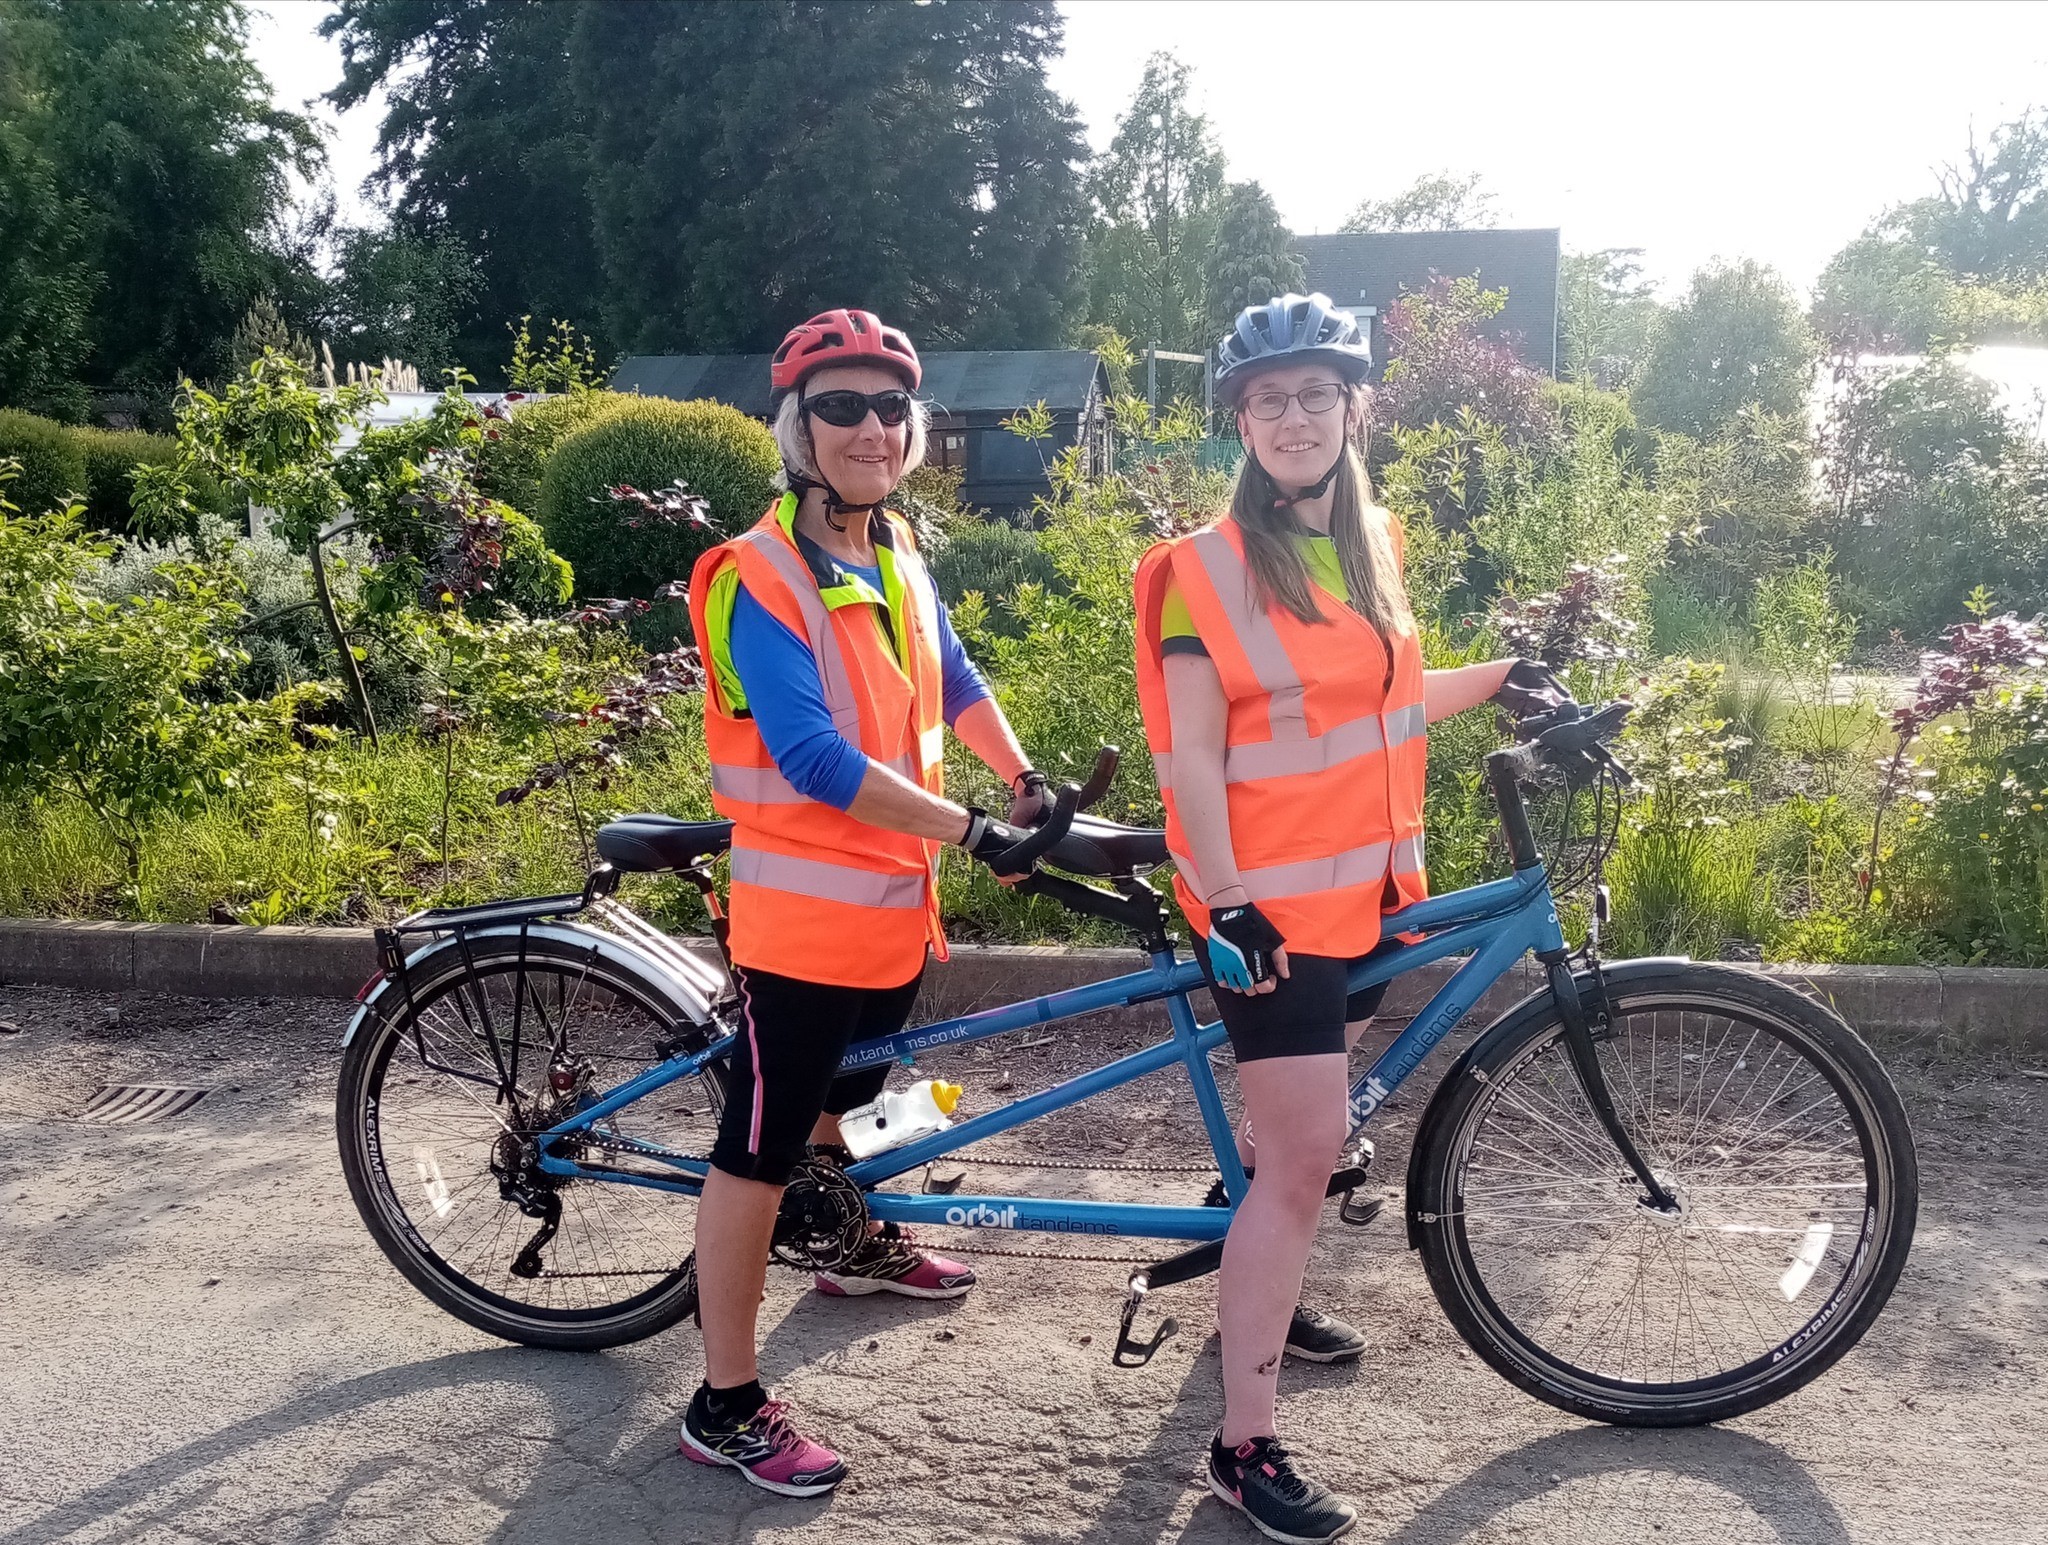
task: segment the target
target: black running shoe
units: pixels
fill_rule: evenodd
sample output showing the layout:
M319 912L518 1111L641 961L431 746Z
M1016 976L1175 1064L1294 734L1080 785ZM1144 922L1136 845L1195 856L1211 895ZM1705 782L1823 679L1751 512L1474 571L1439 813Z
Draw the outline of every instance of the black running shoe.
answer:
M1285 1349L1288 1354L1301 1359L1326 1364L1354 1360L1361 1356L1367 1345L1365 1338L1353 1327L1331 1315L1304 1305L1297 1305L1286 1338ZM1203 1205L1209 1207L1224 1207L1229 1203L1220 1174L1207 1193ZM1254 1172L1247 1168L1248 1177Z
M1220 1444L1220 1430L1211 1445L1208 1473L1209 1486L1219 1499L1245 1513L1262 1533L1272 1539L1298 1545L1333 1540L1350 1530L1357 1520L1356 1508L1295 1469L1291 1457L1274 1436L1252 1438L1230 1450Z
M700 1464L733 1467L754 1486L782 1495L804 1497L828 1492L844 1478L848 1468L836 1452L796 1430L784 1402L770 1400L745 1419L724 1419L712 1414L700 1394L687 1409L679 1446L684 1456Z
M1349 1361L1359 1358L1367 1347L1366 1339L1359 1331L1332 1315L1302 1304L1296 1306L1286 1338L1285 1348L1286 1354L1305 1360L1327 1364Z

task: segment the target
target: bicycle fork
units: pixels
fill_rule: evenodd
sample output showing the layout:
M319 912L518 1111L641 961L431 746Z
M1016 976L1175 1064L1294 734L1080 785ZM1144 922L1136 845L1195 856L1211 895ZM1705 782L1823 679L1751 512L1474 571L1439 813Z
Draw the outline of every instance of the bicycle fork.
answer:
M1544 951L1539 957L1546 969L1551 994L1564 1028L1564 1040L1576 1077L1597 1119L1646 1193L1639 1202L1668 1216L1680 1210L1679 1204L1650 1168L1619 1116L1605 1075L1598 1062L1597 1051L1565 951ZM1590 962L1605 1016L1606 993L1596 956Z

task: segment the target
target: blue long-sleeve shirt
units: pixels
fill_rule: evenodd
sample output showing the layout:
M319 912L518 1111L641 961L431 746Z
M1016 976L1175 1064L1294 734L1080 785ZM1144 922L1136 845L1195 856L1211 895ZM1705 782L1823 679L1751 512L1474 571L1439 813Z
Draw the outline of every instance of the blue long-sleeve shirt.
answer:
M752 597L742 582L735 596L730 632L731 661L762 739L782 776L803 795L843 810L852 804L865 776L869 759L834 728L825 700L822 682L809 646ZM992 693L957 638L943 603L934 591L930 597L937 619L943 683L943 716L949 725L974 704ZM843 569L862 578L879 593L882 587L879 568L840 564Z

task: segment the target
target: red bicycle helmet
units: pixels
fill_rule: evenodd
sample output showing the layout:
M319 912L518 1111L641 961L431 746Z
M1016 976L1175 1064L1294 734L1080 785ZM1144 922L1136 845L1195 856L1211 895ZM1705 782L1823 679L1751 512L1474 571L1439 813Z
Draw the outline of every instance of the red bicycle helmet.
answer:
M921 366L916 350L905 333L884 323L871 311L842 308L823 312L790 331L771 358L771 384L776 395L796 388L806 376L825 366L841 364L874 364L890 368L903 377L913 392L921 383Z

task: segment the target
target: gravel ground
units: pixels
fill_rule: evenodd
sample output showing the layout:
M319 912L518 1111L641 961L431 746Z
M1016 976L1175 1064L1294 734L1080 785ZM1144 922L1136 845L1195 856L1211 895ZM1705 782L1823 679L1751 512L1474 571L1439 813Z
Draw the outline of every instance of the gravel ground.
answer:
M689 1327L613 1353L578 1357L500 1346L439 1313L389 1268L356 1218L334 1160L332 1092L345 1004L231 1003L6 989L0 1005L0 1545L63 1541L650 1541L1248 1541L1255 1536L1198 1485L1199 1455L1220 1403L1208 1281L1160 1295L1186 1328L1138 1372L1109 1366L1122 1271L1117 1266L989 1260L980 1290L955 1304L820 1299L788 1273L771 1278L763 1374L848 1452L854 1475L829 1501L776 1500L676 1457L674 1423L702 1365ZM2048 1204L2041 1195L2048 1084L1999 1063L1902 1057L1892 1062L1920 1135L1924 1188L1918 1245L1893 1304L1861 1347L1814 1387L1721 1429L1652 1433L1589 1427L1522 1396L1476 1361L1448 1329L1395 1222L1323 1231L1309 1293L1361 1323L1375 1344L1364 1366L1285 1372L1282 1421L1311 1466L1360 1504L1359 1540L1423 1542L2047 1542ZM1044 1129L1049 1154L1161 1153L1196 1162L1190 1104L1158 1078ZM1138 1036L1113 1023L1037 1046L970 1049L930 1070L1027 1090ZM113 1128L74 1119L97 1086L118 1080L205 1084L214 1092L163 1124ZM1398 1181L1426 1077L1385 1110L1378 1179ZM1199 1194L1205 1175L1156 1180L1154 1195Z

